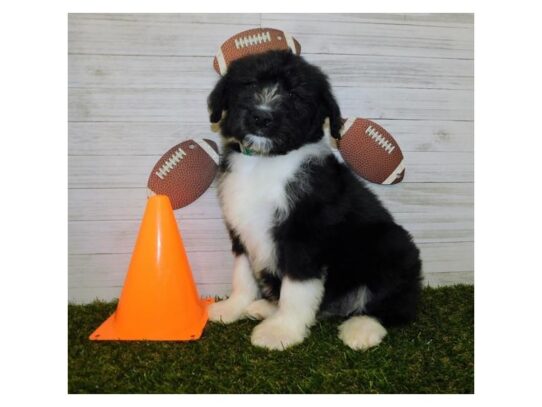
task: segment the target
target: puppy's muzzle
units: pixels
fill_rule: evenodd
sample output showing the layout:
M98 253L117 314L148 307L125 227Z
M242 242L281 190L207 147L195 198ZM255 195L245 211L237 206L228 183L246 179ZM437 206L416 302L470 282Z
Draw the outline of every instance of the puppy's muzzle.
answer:
M273 118L271 113L267 111L259 109L254 109L249 112L248 116L249 124L253 127L259 129L263 129L267 128L272 124Z

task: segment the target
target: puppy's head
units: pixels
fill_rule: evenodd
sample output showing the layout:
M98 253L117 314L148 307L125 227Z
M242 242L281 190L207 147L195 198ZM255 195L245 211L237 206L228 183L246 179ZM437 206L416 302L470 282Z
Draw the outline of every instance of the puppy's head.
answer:
M208 99L211 122L220 122L221 134L227 138L233 138L248 148L258 153L270 155L283 154L309 143L320 140L323 135L323 126L325 119L329 116L331 136L338 138L342 122L339 108L331 92L327 78L318 68L308 63L302 58L288 51L272 51L239 59L231 64L226 75L219 80Z

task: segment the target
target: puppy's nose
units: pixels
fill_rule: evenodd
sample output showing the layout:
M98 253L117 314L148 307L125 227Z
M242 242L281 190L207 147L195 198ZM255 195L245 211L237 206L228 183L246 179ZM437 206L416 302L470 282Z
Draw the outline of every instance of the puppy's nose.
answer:
M272 120L272 115L268 112L261 110L258 109L251 112L251 118L256 125L264 127L268 127L271 124Z

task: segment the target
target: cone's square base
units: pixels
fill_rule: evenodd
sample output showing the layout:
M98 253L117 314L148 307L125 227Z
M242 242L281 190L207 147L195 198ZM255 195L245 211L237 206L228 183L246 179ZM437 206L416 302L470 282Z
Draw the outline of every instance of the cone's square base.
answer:
M204 307L205 311L201 319L197 325L186 327L181 324L178 326L172 326L166 331L163 329L155 330L147 328L139 329L132 327L128 330L120 328L117 319L117 312L113 313L102 325L91 334L89 340L106 341L188 341L200 339L208 318L207 311L207 306L215 301L211 298L201 299L201 305Z

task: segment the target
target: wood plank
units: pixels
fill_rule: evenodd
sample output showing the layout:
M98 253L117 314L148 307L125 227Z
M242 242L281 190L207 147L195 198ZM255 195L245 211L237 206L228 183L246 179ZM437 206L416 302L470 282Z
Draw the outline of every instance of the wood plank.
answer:
M68 21L68 53L124 55L214 56L221 43L235 33L259 26L260 18L258 14L127 14L70 14Z
M318 21L292 19L268 19L266 15L262 15L262 26L270 26L277 27L293 35L300 42L303 55L316 53L335 54L370 55L383 55L473 59L473 50L474 46L472 25L466 28L391 24L373 24L365 22L351 22L329 23ZM324 31L321 26L326 26Z
M473 107L473 92L466 90L409 89L405 88L363 88L353 87L343 88L334 88L334 93L337 98L343 117L365 117L371 119L399 119L424 120L428 119L437 120L455 120L470 121L474 120Z
M120 121L143 122L177 122L181 119L187 122L206 122L208 118L206 100L213 84L209 84L209 89L147 89L125 88L69 88L69 121ZM334 91L344 117L364 117L372 119L437 120L450 120L473 121L473 92L469 90L448 90L397 88L380 88L338 87Z
M75 221L90 221L99 220L103 221L114 220L141 220L147 200L147 188L133 188L119 189L113 188L111 189L68 189L68 219ZM216 188L212 187L193 203L174 212L179 220L186 219L221 219L222 216L218 201Z
M91 301L96 297L108 300L119 297L128 267L131 254L102 254L100 255L69 255L69 299L78 303ZM472 283L473 269L473 242L468 242L453 243L419 244L424 268L425 284L434 285L461 283ZM229 295L231 284L233 261L233 256L229 251L208 253L204 252L189 252L188 255L194 277L201 295L223 295L222 289ZM108 296L99 297L108 291Z
M474 285L474 271L465 271L463 272L437 273L427 274L424 278L424 284L430 286L434 287L454 285L459 284L467 284Z
M173 146L189 138L205 138L213 140L220 146L220 138L218 134L218 128L207 121L199 123L171 122L151 122L147 123L121 122L73 122L68 124L69 134L68 143L69 155L111 155L115 156L124 155L155 155L160 156ZM444 132L452 128L444 124L440 126L436 125Z
M136 240L141 220L133 221L118 221L68 221L69 240L68 245L68 254L74 254L131 253ZM204 251L208 252L229 250L231 246L227 231L221 219L183 219L178 221L186 251Z
M306 57L308 61L320 67L329 76L333 87L371 87L441 89L473 89L473 60L418 58L387 56L369 56L347 55L340 56L321 54L313 54ZM200 88L207 89L217 81L218 75L211 69L212 57L115 56L111 55L70 55L68 59L69 65L69 79L68 83L70 87L100 88Z
M392 186L379 185L367 183L388 209L393 213L440 213L444 214L447 212L460 214L468 219L473 219L474 203L474 183L402 183Z
M138 23L144 26L150 24L162 24L166 25L185 24L242 24L259 25L260 19L260 13L68 13L69 22L75 24L80 24L83 22L102 21L106 21L112 24L119 22L125 22Z
M212 68L213 58L208 56L163 57L159 56L125 56L76 54L68 56L68 87L133 88L207 88L216 82L220 76Z
M435 213L413 212L411 213L395 213L394 217L397 223L401 225L411 233L416 243L432 243L474 241L474 224L473 219L464 213Z
M371 13L298 13L294 14L267 13L262 15L265 21L279 20L310 21L319 21L327 24L332 23L342 23L346 22L357 23L384 24L415 25L418 26L426 25L460 28L471 28L474 23L474 15L470 13Z
M474 183L414 183L406 184L402 183L391 187L368 184L381 200L386 207L393 213L407 213L418 212L444 215L454 213L467 219L473 219L473 195ZM135 188L113 189L68 189L68 219L74 221L140 220L145 208L147 195L147 188ZM177 219L221 219L222 215L218 201L216 188L212 186L197 201L176 211Z
M403 182L407 183L414 182L474 182L474 152L449 152L404 152L406 167L406 173Z
M68 254L128 253L132 251L139 228L140 220L117 220L113 221L68 221L69 243ZM411 212L413 213L396 213L395 217L398 223L402 224L413 236L417 243L473 241L474 229L473 220L463 212L446 214L437 213ZM222 219L197 219L185 218L179 220L179 226L182 232L186 249L190 251L226 251L230 249L230 241Z
M424 275L430 275L442 273L472 272L474 269L474 242L453 242L451 243L431 243L419 244L423 265L423 269Z
M131 256L130 253L118 254L70 255L68 260L69 268L69 287L81 287L122 286L128 269ZM454 242L452 243L431 243L419 244L425 274L473 271L474 242ZM187 253L195 281L199 284L226 284L231 282L233 269L233 254L229 251L207 252L192 252Z
M212 139L219 144L219 137L216 131L216 127L211 126L207 121L199 123L185 123L180 119L176 122L73 122L68 125L69 136L68 141L69 155L155 155L160 156L174 145L187 138L203 137ZM474 151L473 122L455 121L442 121L426 120L420 121L398 120L378 120L378 123L388 130L394 137L400 145L403 152L417 151L448 152L470 152Z
M151 155L147 156L68 156L68 184L70 188L141 188L146 187L149 174L160 157L159 155ZM434 182L438 183L449 182L473 182L474 161L474 153L470 152L445 153L437 152L404 152L407 169L403 183Z
M68 291L69 302L73 304L84 304L92 302L96 300L105 301L111 301L117 299L120 295L122 289L122 285L116 286L94 287L70 287ZM474 271L462 271L460 272L438 273L430 273L424 276L424 284L432 287L460 284L474 284ZM226 283L222 284L197 284L198 293L202 297L214 297L225 298L231 294L231 283Z
M76 156L74 157L68 157L68 184L70 188L109 188L146 187L148 178L150 173L160 156Z
M160 55L179 56L186 55L213 56L220 45L233 34L260 25L255 16L236 24L226 24L222 20L215 24L212 16L208 16L205 22L191 22L180 15L154 14L135 14L120 16L109 14L97 14L91 15L71 14L68 21L69 34L68 39L68 49L70 53L79 53L121 55ZM322 31L323 21L279 19L271 19L262 14L261 24L281 29L294 35L301 44L303 54L318 53L373 55L396 55L426 57L463 58L473 59L473 29L466 28L395 24L373 24L361 21L349 22L325 23L326 31Z
M72 255L68 257L69 271L69 287L91 287L114 286L122 286L130 263L131 254L127 253L123 254ZM201 284L226 284L231 283L233 266L233 257L232 253L228 251L214 252L192 252L187 253L195 283Z
M454 59L418 58L399 56L343 55L339 56L326 54L308 54L305 58L310 62L318 66L329 76L332 86L336 87L391 88L447 89L474 89L474 60Z
M104 287L73 287L68 290L68 301L72 304L83 304L90 303L96 300L103 301L111 301L119 297L123 286L108 286ZM227 297L231 291L231 283L226 284L197 284L198 293L202 297L213 297L217 296L221 298Z
M176 121L182 119L188 122L201 122L208 121L208 116L206 100L213 84L209 84L209 90L197 89L131 89L117 88L109 89L69 88L69 94L68 109L69 121L129 121L133 122L146 121Z
M84 304L91 303L95 301L111 301L119 297L123 286L107 286L105 287L72 287L68 289L68 302L71 304ZM91 333L89 331L89 336Z
M388 130L394 137L399 144L403 152L474 152L474 123L465 121L456 122L452 121L437 121L429 120L417 121L395 120L386 120L378 120L378 123Z

